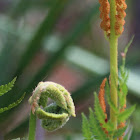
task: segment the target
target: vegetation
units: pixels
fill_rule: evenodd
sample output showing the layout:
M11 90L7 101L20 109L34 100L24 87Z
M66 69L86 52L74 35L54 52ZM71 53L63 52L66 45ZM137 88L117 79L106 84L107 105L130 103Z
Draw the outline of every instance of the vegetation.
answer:
M139 139L139 121L139 100L140 90L139 85L140 81L139 70L139 41L137 34L133 37L126 47L126 45L132 34L139 26L130 24L134 22L137 23L135 11L135 6L138 5L136 1L127 0L128 8L124 33L123 31L125 12L126 7L125 3L116 9L114 6L114 0L104 0L106 6L103 6L102 1L99 2L104 8L99 10L99 3L95 1L91 0L86 1L82 0L32 0L28 1L20 0L11 1L7 0L1 0L0 5L0 68L0 85L5 85L0 88L0 117L0 139L10 140L11 139L28 139L28 135L32 139L41 139L41 140L48 139L75 140L90 139L102 139L103 137L107 139L116 139L117 137L125 139L135 140ZM73 100L76 110L76 117L71 117L70 121L66 123L67 119L74 115L68 107L61 105L61 100L57 101L55 97L49 96L48 92L42 93L39 99L36 102L32 101L36 87L42 81L43 83L52 81L58 85L63 85L72 94L69 98ZM92 92L98 89L101 82L99 97L96 92L93 97ZM101 27L104 31L105 37L101 31L99 26L100 16L102 21ZM62 91L64 102L69 106L64 95ZM93 104L94 100L94 109L86 109ZM127 50L130 45L129 52L125 61ZM49 132L45 130L52 130L56 129L58 131ZM83 124L83 134L82 136L81 125ZM137 107L136 111L132 114L135 108L135 103ZM46 128L44 124L51 124ZM45 131L40 125L41 121ZM12 78L13 81L6 85ZM120 63L121 57L123 60L122 64ZM81 112L82 112L83 121L82 124ZM118 6L120 1L116 0ZM118 8L122 8L120 13ZM99 11L103 13L99 16ZM14 80L17 75L16 83ZM61 129L57 129L62 126L65 124ZM128 72L127 68L132 70ZM118 45L118 37L119 39L119 48ZM103 12L107 9L107 13ZM110 15L109 9L112 11ZM130 116L130 124L128 121ZM109 64L109 57L111 61ZM56 124L54 127L53 122ZM110 45L110 47L105 47ZM124 52L124 47L126 48ZM24 93L26 93L24 98ZM44 123L44 118L46 119Z
M6 93L11 90L14 85L14 84L16 80L16 79L15 77L12 81L7 84L3 85L0 86L0 96L4 95ZM11 104L6 107L0 108L0 113L2 113L11 109L19 104L23 99L25 95L24 93L22 96L22 97L15 102Z
M127 69L125 67L125 60L129 45L130 45L133 39L130 42L126 47L124 51L124 52L121 53L122 57L122 65L120 68L120 77L118 77L118 38L122 33L124 29L123 24L124 26L125 22L124 18L126 15L125 11L124 11L127 7L125 0L115 0L117 1L111 0L109 4L108 0L99 0L101 6L100 7L100 13L101 11L100 17L102 20L100 27L105 31L105 34L110 44L110 71L109 84L106 77L105 79L104 79L100 87L99 96L98 98L96 92L95 95L95 104L94 108L95 112L93 112L90 108L89 122L84 114L82 114L83 120L83 133L86 140L98 139L101 140L115 140L119 139L120 140L127 139L127 135L124 137L126 129L127 129L126 124L126 120L128 119L135 109L135 105L128 109L126 109L126 98L128 91L127 85L127 81L129 76ZM110 119L108 119L106 112L106 106L104 96L105 92L104 88L106 82L107 102L110 107Z

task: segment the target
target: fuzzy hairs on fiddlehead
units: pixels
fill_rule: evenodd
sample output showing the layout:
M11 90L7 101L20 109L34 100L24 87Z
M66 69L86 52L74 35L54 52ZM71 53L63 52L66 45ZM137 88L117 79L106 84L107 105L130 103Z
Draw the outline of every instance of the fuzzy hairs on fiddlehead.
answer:
M72 99L69 92L62 86L56 83L52 82L40 82L33 92L32 96L30 97L29 102L31 106L31 113L36 116L37 116L37 118L41 119L41 123L42 127L48 131L54 131L60 128L69 120L70 116L76 117L75 116L75 107ZM51 104L47 106L48 97L49 99L50 98L55 101Z

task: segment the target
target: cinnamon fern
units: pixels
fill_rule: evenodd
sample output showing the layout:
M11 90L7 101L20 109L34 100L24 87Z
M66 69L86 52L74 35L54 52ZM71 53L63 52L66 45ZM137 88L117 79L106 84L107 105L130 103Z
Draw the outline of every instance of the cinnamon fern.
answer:
M89 120L82 112L82 117L83 121L82 126L83 135L85 138L85 140L114 140L119 138L119 140L122 140L127 138L127 133L125 137L124 135L127 128L126 121L131 115L135 109L135 105L129 108L126 108L126 97L128 93L127 80L129 75L129 71L125 68L125 59L128 48L130 45L132 41L133 37L132 38L126 47L123 53L122 54L122 64L120 67L120 73L118 78L118 85L117 89L118 93L118 106L116 107L114 103L112 101L110 95L110 81L108 82L106 78L103 81L100 87L99 96L98 98L96 91L94 94L94 112L90 107L89 112ZM107 102L110 108L111 111L112 109L115 116L117 119L117 129L114 129L114 125L110 118L110 117L107 116L106 110L105 97L104 98L105 93L106 91L106 94Z

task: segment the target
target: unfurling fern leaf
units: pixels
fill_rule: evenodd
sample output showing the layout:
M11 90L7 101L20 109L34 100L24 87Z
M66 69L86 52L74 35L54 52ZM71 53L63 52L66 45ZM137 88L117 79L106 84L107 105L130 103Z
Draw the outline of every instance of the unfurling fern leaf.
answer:
M13 103L9 105L7 106L9 107L0 108L0 113L2 113L6 111L11 109L19 104L23 99L25 95L25 92L20 99Z
M16 80L16 76L12 81L7 84L3 85L0 86L0 96L4 95L6 93L11 90L14 85L14 84Z
M83 135L85 139L86 140L93 140L92 135L90 128L90 125L87 118L84 114L83 112L82 114L82 129Z
M48 131L54 131L62 127L69 120L70 116L76 116L75 111L75 107L72 99L69 92L62 86L56 83L52 82L40 82L33 92L32 96L30 97L29 102L31 106L32 112L33 115L38 117L41 121L42 127ZM44 102L47 102L48 98L50 98L55 101L55 102L47 106L48 105Z

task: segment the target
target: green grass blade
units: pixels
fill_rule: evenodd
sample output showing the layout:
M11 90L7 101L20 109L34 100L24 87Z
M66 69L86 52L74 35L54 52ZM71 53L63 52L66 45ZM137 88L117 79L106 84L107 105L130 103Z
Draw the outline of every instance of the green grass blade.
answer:
M44 37L44 36L48 35L52 31L54 26L57 22L57 19L58 21L60 15L63 11L64 7L66 7L66 3L68 3L68 0L61 0L61 3L60 0L53 0L53 5L49 12L48 16L47 14L44 20L41 24L39 28L36 32L32 39L30 41L28 45L26 50L21 58L21 60L20 60L18 68L15 75L20 75L26 66L27 66L34 56L39 49L42 41L43 41Z
M36 84L42 80L46 74L47 72L47 76L51 71L54 66L55 66L56 62L62 58L65 51L68 46L72 43L79 37L80 37L85 30L87 28L88 24L93 17L97 14L98 10L98 5L97 5L93 7L92 7L85 15L76 25L69 35L66 38L62 44L60 48L49 60L47 58L46 62L47 62L35 76L32 80L27 89L32 89L32 87L36 86Z
M26 0L18 0L17 4L14 6L11 12L11 16L14 20L15 19L20 16L24 14L31 5L33 0L28 0L30 1Z

